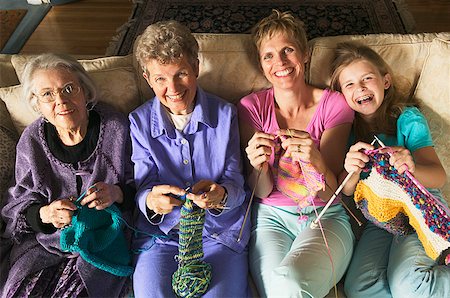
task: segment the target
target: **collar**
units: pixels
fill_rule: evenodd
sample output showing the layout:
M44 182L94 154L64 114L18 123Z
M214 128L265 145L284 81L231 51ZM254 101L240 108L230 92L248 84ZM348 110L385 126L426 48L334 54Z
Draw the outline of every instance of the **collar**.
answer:
M150 117L151 131L151 137L156 138L164 134L171 139L176 139L177 132L166 111L164 106L161 103L159 99L155 96L153 100ZM197 87L194 110L190 121L184 130L184 134L193 134L198 131L200 122L201 123L213 128L213 124L211 118L212 107L205 92L199 87Z

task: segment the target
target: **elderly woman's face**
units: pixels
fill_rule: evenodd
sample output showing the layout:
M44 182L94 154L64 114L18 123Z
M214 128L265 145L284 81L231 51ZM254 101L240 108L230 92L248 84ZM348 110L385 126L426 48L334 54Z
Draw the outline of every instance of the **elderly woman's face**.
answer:
M38 70L33 74L34 89L34 93L38 98L38 106L40 111L45 118L59 130L76 130L87 124L88 120L85 97L84 93L76 76L66 69L61 68L59 69L44 69ZM68 88L74 88L70 95L68 91L67 93ZM45 100L46 97L51 100Z
M155 59L150 60L146 65L149 75L144 74L144 76L158 98L163 105L173 114L187 114L193 111L197 85L198 64L194 67L190 64L185 56L177 63L167 64L161 64Z

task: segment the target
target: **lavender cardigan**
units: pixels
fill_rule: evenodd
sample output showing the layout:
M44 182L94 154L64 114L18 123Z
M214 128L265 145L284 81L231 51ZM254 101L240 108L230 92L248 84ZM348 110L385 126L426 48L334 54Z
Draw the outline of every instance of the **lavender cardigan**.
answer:
M126 117L104 104L98 104L95 108L101 119L99 138L97 145L93 153L88 159L78 163L78 171L70 164L66 164L55 158L49 150L44 135L44 119L38 119L25 129L18 143L15 171L15 185L11 187L5 197L5 205L2 209L2 215L6 224L6 229L2 235L0 247L1 267L0 276L7 281L0 281L0 296L5 295L13 284L18 282L28 275L57 264L67 257L77 258L77 269L87 289L89 296L118 296L126 280L96 268L86 262L76 254L67 253L60 251L60 231L50 234L37 233L33 231L25 219L26 209L34 203L47 204L54 200L73 196L78 197L76 182L76 176L80 175L82 182L82 192L95 183L101 181L112 184L124 185L132 181L131 146L129 135L129 126Z

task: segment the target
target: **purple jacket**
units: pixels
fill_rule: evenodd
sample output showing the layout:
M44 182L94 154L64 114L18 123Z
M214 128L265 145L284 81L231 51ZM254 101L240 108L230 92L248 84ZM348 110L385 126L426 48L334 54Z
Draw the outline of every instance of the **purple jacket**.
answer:
M0 294L5 295L10 287L28 275L57 264L67 257L77 257L77 268L90 296L118 296L126 279L115 276L92 266L76 254L67 253L60 251L60 231L50 234L37 233L33 231L25 219L26 209L34 203L47 204L54 200L73 196L78 197L76 183L76 176L80 175L82 182L82 191L86 190L90 185L100 181L112 184L126 185L132 181L131 146L128 122L125 116L104 104L98 104L95 108L101 119L99 139L93 154L86 160L78 163L78 171L70 164L66 164L55 158L49 150L44 135L44 121L41 117L25 129L18 143L15 171L15 185L11 187L5 197L5 205L2 210L2 215L6 224L6 229L2 236L1 253L2 261L0 274L7 274L9 265L9 277L5 284L0 283ZM4 255L6 244L12 245L10 252L8 265Z
M175 207L171 213L165 215L160 222L154 222L147 216L146 197L153 186L163 184L175 185L182 188L191 186L203 179L215 181L227 189L228 197L226 205L230 208L218 214L207 211L206 215L203 235L219 242L239 253L243 251L247 245L250 233L250 223L247 222L241 241L237 241L247 206L245 202L244 179L242 173L237 112L234 106L215 96L204 92L201 88L197 88L196 103L190 121L182 133L176 130L160 101L156 97L142 105L130 114L130 126L133 149L132 157L135 167L135 181L137 190L136 201L137 205L140 210L136 226L148 234L162 235L167 234L180 222L180 207ZM144 249L153 243L151 237L141 235L138 240L133 241L133 249Z

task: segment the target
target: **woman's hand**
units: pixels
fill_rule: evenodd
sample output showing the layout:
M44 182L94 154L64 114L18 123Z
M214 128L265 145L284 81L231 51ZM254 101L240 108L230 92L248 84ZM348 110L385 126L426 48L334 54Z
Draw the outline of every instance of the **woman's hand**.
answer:
M276 144L274 140L275 140L275 136L273 135L261 132L255 132L251 139L249 140L248 145L245 149L248 158L253 168L259 170L261 166L268 167L268 162L272 153L272 151Z
M48 205L46 205L40 208L39 213L42 222L47 224L51 224L55 227L59 229L71 224L72 218L74 211L78 209L70 199L62 199L60 200L56 200L52 202Z
M218 184L213 181L207 180L201 180L192 187L192 191L186 196L191 200L199 207L203 209L219 209L222 207L221 202L225 195L225 188Z
M349 173L354 172L356 175L354 175L358 177L367 162L369 161L369 157L362 151L364 150L373 150L375 146L363 142L359 142L351 146L346 156L344 163L344 167L348 174Z
M282 141L281 144L282 148L288 152L294 160L300 160L311 163L314 168L321 173L326 173L326 166L319 151L316 147L313 141L310 136L308 132L292 129L280 129L278 133Z
M185 195L186 191L178 187L169 185L158 185L153 187L151 192L147 195L146 202L147 208L151 210L157 214L167 214L171 212L175 206L180 206L184 203L175 197Z
M407 169L410 173L415 173L415 164L412 156L410 151L407 149L403 147L391 147L389 148L393 151L389 151L392 153L390 158L389 161L390 164L395 167L400 174L404 173ZM390 149L382 149L382 151L386 152Z
M123 192L119 186L102 182L98 182L91 186L88 190L86 196L80 201L81 205L86 205L90 208L95 208L98 210L102 210L110 206L115 202L119 203L123 203Z

